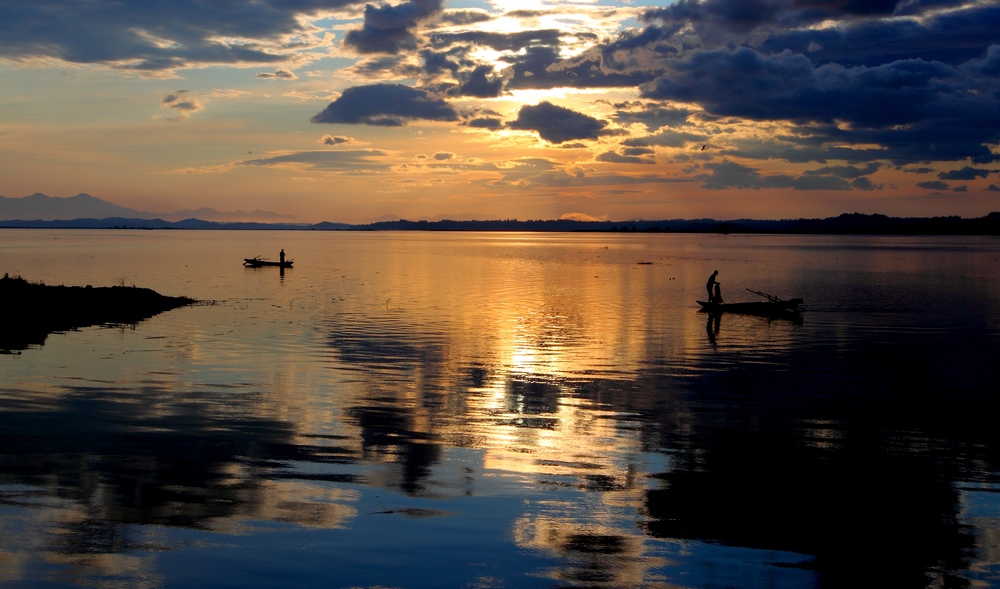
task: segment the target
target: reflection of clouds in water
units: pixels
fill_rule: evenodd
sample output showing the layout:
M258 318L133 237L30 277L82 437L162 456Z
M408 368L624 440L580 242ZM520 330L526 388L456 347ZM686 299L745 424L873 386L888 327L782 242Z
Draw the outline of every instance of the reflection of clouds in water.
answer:
M282 309L309 330L284 332L279 321L229 337L175 335L177 342L198 341L196 361L172 372L184 385L149 382L133 389L97 385L3 392L0 432L4 502L14 506L13 484L35 485L37 503L64 497L65 504L15 509L45 517L27 525L68 538L61 546L49 535L0 542L0 557L15 566L28 550L74 559L83 568L87 550L114 555L113 549L156 550L165 544L128 521L236 534L268 529L267 521L345 531L323 535L363 539L371 513L387 526L401 519L410 533L398 542L420 559L451 566L463 557L423 545L423 539L452 541L436 522L415 517L447 511L450 524L476 529L491 517L500 536L513 539L524 558L481 582L509 583L540 570L563 584L638 586L658 582L704 587L713 571L756 574L746 586L836 585L846 578L868 580L872 567L925 583L927 575L959 584L962 576L994 577L996 519L963 508L956 481L988 480L997 469L996 400L981 393L997 374L992 317L962 298L964 322L868 310L811 310L802 325L727 315L716 328L692 307L682 287L662 301L652 268L635 267L633 254L619 276L607 264L597 271L564 259L546 268L520 251L517 264L483 264L449 252L429 259L425 277L411 257L386 255L411 277L389 276L370 290L346 288L336 303L324 305L326 294ZM698 258L670 271L698 288L703 289L704 259ZM25 443L39 426L36 456ZM227 387L189 383L216 379L234 383ZM209 367L192 377L188 366ZM992 493L975 501L996 504Z
M351 515L351 509L340 504L354 500L349 492L323 490L276 469L297 460L323 465L329 470L358 460L356 451L331 444L309 443L296 439L289 423L257 417L242 415L231 394L200 394L177 399L153 387L126 389L76 387L28 406L0 412L0 444L6 482L35 486L42 497L57 491L61 501L59 518L68 528L58 541L90 551L87 543L116 537L114 533L98 530L92 522L152 524L211 529L232 525L228 520L260 518L332 527ZM76 510L87 514L80 526L71 526ZM284 480L264 483L270 476ZM51 488L52 480L59 481L57 489Z
M593 514L578 514L579 519L559 514L561 507L572 510L573 505L551 505L553 513L545 513L535 516L523 516L513 523L514 541L518 546L547 554L563 562L545 571L544 576L559 582L614 587L632 587L645 586L654 576L653 571L669 564L666 559L649 555L644 535L636 529L630 529L621 522L606 522L594 521Z
M879 330L877 339L865 336L866 325L841 324L832 334L820 314L812 326L740 316L726 317L713 346L705 334L704 317L693 312L682 328L689 341L612 378L560 369L554 356L571 357L580 350L546 319L533 323L513 318L512 339L471 329L436 332L426 350L419 347L424 332L416 321L387 335L376 327L355 325L351 338L400 338L408 344L383 342L398 360L408 350L399 387L372 376L359 393L380 391L382 407L362 435L383 459L407 464L407 445L472 445L486 450L482 460L485 471L525 475L526 485L586 493L594 510L578 520L529 510L512 527L518 545L543 551L565 561L550 573L561 581L616 585L650 577L652 569L663 566L648 543L680 539L779 552L781 564L815 558L818 578L834 581L844 575L879 579L867 570L881 566L900 578L923 578L927 570L959 571L969 564L964 547L976 542L955 520L955 495L931 482L973 456L960 454L928 461L925 455L938 453L933 439L992 439L983 416L969 413L964 432L953 431L936 416L945 398L976 388L982 370L956 374L953 366L925 362L917 371L907 358L932 356L954 345L945 337L915 340L908 330ZM404 490L422 488L440 454L435 453L406 471L416 477L396 479ZM666 450L674 457L670 472L652 473L642 461L643 452ZM376 376L383 366L370 342L366 351L352 356L354 370L370 367ZM765 557L748 567L763 578L773 564ZM601 512L616 508L632 516L602 519ZM465 347L481 350L494 348L472 359L461 354ZM900 484L907 489L905 500L893 497ZM434 375L434 387L425 387L424 375ZM887 542L882 532L906 536ZM820 330L820 337L808 337L809 326ZM863 530L870 534L862 540L851 530ZM959 468L983 471L970 462Z

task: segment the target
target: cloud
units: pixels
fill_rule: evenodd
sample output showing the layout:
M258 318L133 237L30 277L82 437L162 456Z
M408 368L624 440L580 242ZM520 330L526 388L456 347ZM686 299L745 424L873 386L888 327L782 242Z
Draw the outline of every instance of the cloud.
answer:
M327 133L320 138L319 142L324 145L334 146L347 145L356 145L365 143L358 140L352 137L346 136L333 136Z
M448 47L454 45L478 45L500 51L519 52L526 48L549 47L559 47L561 43L561 38L565 33L556 29L548 29L544 30L530 30L507 33L476 31L470 31L455 33L435 33L430 36L431 45L437 48Z
M323 40L308 23L309 18L358 3L354 0L264 0L237 3L217 1L151 2L147 0L90 0L86 2L65 2L54 0L32 1L0 4L0 57L19 61L35 58L52 58L77 64L102 64L119 69L152 75L162 75L177 69L211 65L278 64L292 59L304 49L322 46Z
M203 109L203 105L187 90L180 90L176 92L165 96L161 101L161 107L172 109L178 113L176 116L166 119L174 122L183 120L188 118L194 113Z
M454 25L469 25L493 20L493 16L486 12L481 10L467 9L462 10L448 10L441 14L440 19L443 22Z
M841 21L867 17L892 15L899 0L680 0L670 6L648 10L642 15L645 20L659 20L665 24L681 24L689 26L702 38L715 39L723 32L745 34L763 28L801 27L834 20Z
M645 146L682 147L689 143L701 143L708 139L707 135L687 132L682 132L666 129L656 134L644 137L629 139L625 141L625 145L636 147Z
M236 163L237 166L250 167L285 167L299 169L310 169L319 171L342 172L362 172L374 170L387 169L390 165L383 160L389 155L384 151L372 149L363 149L359 150L345 150L301 151L280 153L269 157L246 160Z
M641 123L651 130L658 130L664 127L673 127L685 124L692 111L688 109L665 107L653 104L642 104L639 110L619 110L612 118L621 124ZM626 108L631 105L619 105Z
M414 31L420 23L428 20L442 12L442 0L412 0L395 6L384 4L377 7L368 3L365 8L363 28L347 32L343 42L344 46L362 54L381 53L394 54L404 51L412 51L417 48L418 39Z
M271 79L294 80L299 78L291 71L281 69L277 69L273 72L265 72L256 74L254 78L261 79Z
M1000 7L993 3L969 3L947 1L937 6L948 10L924 15L920 18L874 18L840 22L838 26L795 28L771 34L757 49L773 54L788 50L798 53L807 53L815 62L873 66L901 60L917 59L957 65L981 56L989 46L997 42L996 32L1000 26ZM901 12L905 11L905 6L931 8L930 2L900 3Z
M721 162L707 163L703 166L711 173L698 175L694 178L704 181L703 188L717 190L735 188L742 189L789 188L797 190L851 190L852 186L844 178L834 175L803 175L796 177L785 174L763 176L755 169L727 160ZM853 188L864 190L876 188L863 182Z
M1000 170L990 169L979 169L966 166L959 170L955 170L939 173L938 177L943 180L973 180L979 178L986 178L992 173L996 173Z
M467 78L457 90L458 95L484 98L501 96L503 87L503 78L495 76L491 77L488 75L493 72L493 67L489 65L482 65L475 68L467 77Z
M446 102L432 96L423 90L396 84L378 84L366 86L358 86L346 89L340 97L311 119L315 123L329 123L362 124L377 126L403 126L410 120L454 121L458 119L457 112Z
M949 185L945 182L941 181L926 181L915 184L919 187L930 190L948 190L950 189Z
M954 67L941 63L916 60L899 61L875 67L827 65L815 66L807 57L787 51L768 56L746 47L733 50L696 51L672 64L670 71L642 88L644 98L698 103L713 115L740 117L756 121L782 121L811 126L814 136L825 134L825 142L885 145L883 157L897 163L936 160L970 159L982 163L1000 159L989 146L1000 142L1000 78L983 76L980 72L1000 69L1000 46L992 46L984 57Z
M613 151L608 151L600 154L596 157L597 161L612 163L639 164L654 164L656 161L650 158L626 155L622 155Z
M854 166L840 166L826 167L814 170L805 171L803 175L831 175L840 177L846 179L853 179L872 174L880 169L880 165L876 163L872 163L862 168L858 168Z
M863 177L858 177L852 180L850 184L852 188L859 190L870 191L875 190L879 190L883 187L880 185L874 185L869 178L862 176Z
M985 190L991 192L1000 192L1000 188L997 185L991 184L987 186Z
M434 160L441 161L447 161L451 160L455 158L456 154L449 152L437 152L432 156Z
M469 120L466 124L467 126L477 128L482 128L494 130L501 128L503 125L502 121L498 119L482 117L484 118L476 118Z
M589 116L545 101L534 106L526 105L520 109L517 119L511 122L507 126L512 129L537 131L542 138L552 143L562 143L569 140L588 139L597 139L602 133L608 123Z

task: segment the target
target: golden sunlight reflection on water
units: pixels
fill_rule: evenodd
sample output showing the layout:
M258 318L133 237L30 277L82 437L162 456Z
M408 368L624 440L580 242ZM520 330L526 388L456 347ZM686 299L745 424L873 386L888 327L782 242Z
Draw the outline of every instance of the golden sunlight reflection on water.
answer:
M964 509L925 480L989 484L996 471L990 401L967 393L997 373L984 362L1000 341L1000 283L994 273L1000 247L993 239L676 235L4 230L0 235L0 270L51 283L108 285L121 281L202 301L127 327L94 327L48 336L44 345L0 357L2 433L0 570L15 584L53 578L60 584L163 586L185 579L184 567L151 561L156 550L170 550L179 564L213 558L252 587L241 554L270 575L288 573L280 551L299 545L306 555L341 554L339 568L300 561L299 575L340 586L441 586L418 578L430 568L451 570L443 587L480 583L624 587L674 583L711 586L745 578L751 586L799 586L837 580L829 571L879 562L919 576L995 578L993 496L964 491ZM866 510L891 496L881 472L913 482L912 498L885 509L885 519L906 532L899 549L857 561L837 544L839 523L879 528ZM800 322L727 314L716 318L697 312L708 275L718 268L726 301L753 300L746 288L807 300ZM845 507L830 518L814 503L770 500L827 472L843 472L857 486L805 492ZM242 258L283 250L296 262L292 270L242 268ZM943 521L975 527L980 557L959 556L968 533ZM901 511L923 514L932 524L913 524ZM387 555L406 562L406 571L386 566ZM913 553L906 537L931 547Z

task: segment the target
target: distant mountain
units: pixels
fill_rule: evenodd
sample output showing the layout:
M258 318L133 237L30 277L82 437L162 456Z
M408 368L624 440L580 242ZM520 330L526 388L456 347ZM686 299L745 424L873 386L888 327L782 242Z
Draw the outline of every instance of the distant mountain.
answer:
M216 222L279 222L283 223L294 222L295 218L291 215L283 215L278 213L256 209L250 212L245 212L241 210L231 211L219 211L205 206L196 210L187 209L171 213L161 213L154 216L169 221L180 221L186 219L197 219Z
M539 232L610 232L754 234L943 235L1000 235L1000 211L977 218L964 218L956 216L923 218L902 218L854 213L822 219L801 219L767 220L742 219L723 221L711 219L635 220L623 221L531 220L471 220L411 221L403 219L362 224L352 224L323 222L317 224L277 222L233 221L218 222L190 217L176 221L135 217L85 217L55 220L26 219L16 220L0 219L0 228L86 228L119 229L183 229L357 231L512 231ZM197 215L211 208L185 212Z
M94 218L113 217L147 217L144 213L133 209L119 206L86 194L79 194L73 197L64 198L50 197L38 192L30 196L19 198L0 197L0 220L43 220L47 221L88 217Z
M187 209L170 213L145 212L117 205L83 193L70 197L51 197L38 192L30 196L18 198L0 197L0 221L17 220L30 220L53 221L81 219L127 218L132 219L161 219L167 221L178 221L195 218L206 221L221 222L294 222L294 217L264 210L244 211L220 211L206 207L195 210Z

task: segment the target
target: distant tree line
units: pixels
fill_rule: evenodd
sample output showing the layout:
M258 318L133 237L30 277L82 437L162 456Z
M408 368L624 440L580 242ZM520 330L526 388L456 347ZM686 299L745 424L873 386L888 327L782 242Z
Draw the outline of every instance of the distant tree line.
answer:
M764 220L745 219L722 221L710 219L682 220L581 221L573 220L520 220L514 219L467 221L448 220L434 221L385 221L368 224L352 224L324 222L316 224L265 223L236 222L232 223L211 222L195 219L173 222L156 219L126 219L118 217L103 219L80 219L53 221L0 221L0 228L83 228L272 230L407 231L488 231L698 233L744 234L763 233L798 234L939 235L1000 235L1000 212L993 212L983 217L965 218L954 216L921 218L915 217L890 217L885 215L852 213L824 219Z

